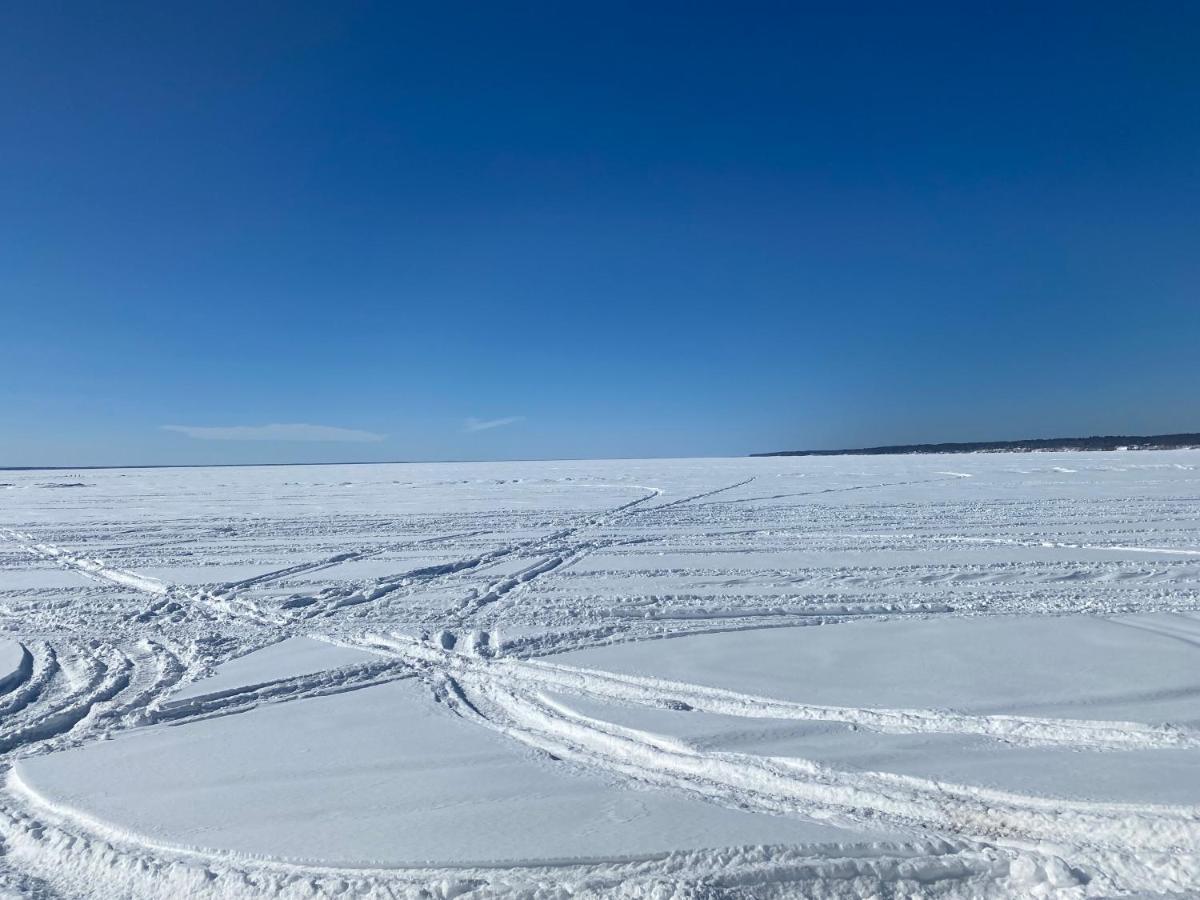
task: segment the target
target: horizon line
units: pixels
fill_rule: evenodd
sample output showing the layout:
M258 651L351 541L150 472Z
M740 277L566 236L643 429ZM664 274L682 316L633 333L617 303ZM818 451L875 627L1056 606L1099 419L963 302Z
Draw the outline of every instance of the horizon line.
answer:
M105 464L77 465L17 466L0 465L0 471L28 472L33 471L94 471L124 469L204 468L379 465L418 465L523 462L566 462L651 459L734 459L809 456L868 455L937 455L938 450L928 448L976 447L981 449L957 452L990 452L985 447L1000 445L1014 448L1009 452L1055 452L1056 448L1043 448L1027 451L1019 451L1018 445L1026 444L1099 440L1147 441L1185 438L1200 439L1200 432L1174 432L1149 435L1095 435L1080 437L1035 438L927 443L819 450L753 452L729 456L708 454L593 457L530 457L499 459L430 459L270 462ZM1057 452L1113 452L1116 448L1081 448L1063 447ZM1129 449L1196 449L1188 445L1174 447Z

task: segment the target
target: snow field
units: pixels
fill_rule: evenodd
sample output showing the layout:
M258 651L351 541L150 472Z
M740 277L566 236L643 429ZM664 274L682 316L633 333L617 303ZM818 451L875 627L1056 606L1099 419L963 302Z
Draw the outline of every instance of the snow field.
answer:
M39 897L614 896L1089 896L1200 891L1200 522L1200 452L1168 452L135 470L11 473L0 518L0 891Z

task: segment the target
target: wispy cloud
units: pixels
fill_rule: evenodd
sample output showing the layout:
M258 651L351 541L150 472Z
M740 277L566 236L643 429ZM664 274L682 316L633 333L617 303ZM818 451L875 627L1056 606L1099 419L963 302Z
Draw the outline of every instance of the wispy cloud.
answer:
M501 427L513 424L524 420L525 416L511 416L488 420L482 420L475 418L469 418L465 420L463 428L464 432L477 432Z
M384 440L385 436L367 431L311 424L270 424L258 426L219 426L215 427L176 425L163 425L162 429L184 434L191 438L203 440L250 441L336 442L374 442Z

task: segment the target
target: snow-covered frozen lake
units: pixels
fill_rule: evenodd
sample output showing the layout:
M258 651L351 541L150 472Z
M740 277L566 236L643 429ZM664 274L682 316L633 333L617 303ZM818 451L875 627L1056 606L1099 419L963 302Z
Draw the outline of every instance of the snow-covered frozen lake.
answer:
M1200 891L1200 451L497 463L0 472L0 894L27 897L1077 897Z

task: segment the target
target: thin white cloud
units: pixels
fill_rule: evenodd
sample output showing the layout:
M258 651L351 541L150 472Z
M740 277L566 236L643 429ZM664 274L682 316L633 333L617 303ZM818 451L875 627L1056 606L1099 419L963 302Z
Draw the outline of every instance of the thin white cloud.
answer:
M307 424L269 424L258 426L223 426L211 427L176 425L164 425L162 429L184 434L191 438L203 440L251 441L334 442L375 442L383 440L385 436L367 431L328 426Z
M475 418L469 418L465 420L463 428L464 432L475 432L488 430L513 424L524 420L525 416L511 416L489 420L482 420Z

